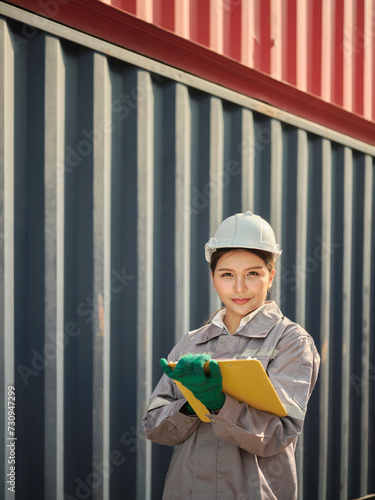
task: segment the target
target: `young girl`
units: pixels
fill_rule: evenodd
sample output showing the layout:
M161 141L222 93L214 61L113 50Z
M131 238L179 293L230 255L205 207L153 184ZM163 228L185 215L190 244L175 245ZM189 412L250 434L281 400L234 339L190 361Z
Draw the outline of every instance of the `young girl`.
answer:
M163 500L242 500L263 499L289 500L297 498L297 484L295 458L296 441L302 429L308 400L316 382L320 359L312 338L301 326L284 317L274 301L266 301L267 292L271 288L275 273L274 262L281 253L271 226L266 221L250 212L233 215L223 221L205 247L206 260L210 263L213 285L225 307L218 311L210 323L183 336L168 356L168 361L179 361L174 371L163 358L161 364L164 374L152 394L143 421L147 438L157 443L177 447L174 452L165 483ZM281 418L269 413L254 409L222 392L222 379L219 366L215 360L221 358L255 358L260 360L287 412L287 416ZM172 380L180 380L208 409L209 424L201 421ZM206 376L203 366L209 360L210 373Z

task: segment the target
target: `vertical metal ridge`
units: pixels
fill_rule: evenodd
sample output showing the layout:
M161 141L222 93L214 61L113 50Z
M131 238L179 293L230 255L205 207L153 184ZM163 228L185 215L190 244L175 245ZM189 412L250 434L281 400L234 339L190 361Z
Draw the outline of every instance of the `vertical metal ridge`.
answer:
M375 93L373 89L373 76L375 62L373 62L375 58L375 47L373 43L373 36L375 28L375 6L372 0L364 0L364 22L365 20L363 49L364 53L363 87L363 114L366 119L370 120L375 120L375 116L373 116Z
M341 413L342 417L341 426L341 456L342 458L340 466L340 500L347 500L348 496L349 449L349 429L350 409L348 404L350 393L350 351L351 319L351 288L352 248L352 232L353 194L352 190L353 182L353 165L352 152L349 148L345 147L344 152L344 183L343 246L343 305L342 309L343 317L342 369L342 406Z
M321 98L327 101L331 101L332 81L332 33L333 15L332 17L333 9L332 2L329 0L322 0L322 40L321 63Z
M110 203L111 189L111 88L107 57L100 54L93 54L93 69L93 129L91 138L93 146L93 293L94 301L93 326L93 466L101 468L102 480L100 484L93 489L93 499L98 500L109 500L109 476L104 466L109 462L109 452L110 440L109 423L110 343L111 260L111 207Z
M191 184L191 115L188 88L181 84L176 84L176 135L175 139L176 143L176 205L175 250L176 304L175 327L175 341L177 342L183 333L190 329L190 239L191 227L190 223L191 215L191 202L190 198Z
M1 410L0 423L1 434L0 441L1 445L0 472L3 478L0 496L6 500L14 499L14 493L8 490L8 486L6 480L9 469L6 450L7 422L7 409L6 401L9 385L14 386L15 381L14 334L14 53L10 34L7 23L0 18L0 215L0 256L1 260L0 271L0 315L1 319L0 334L0 379L1 383L0 390L1 401L3 405Z
M220 54L223 54L224 38L223 30L224 24L224 6L222 2L217 2L217 0L209 0L210 7L209 14L209 43L210 49Z
M241 13L241 62L245 65L249 67L253 67L254 63L254 42L255 38L254 33L254 4L248 1L242 0L241 5L242 10Z
M215 97L210 97L210 119L209 172L209 183L210 187L209 196L209 230L210 236L213 235L216 229L221 222L223 217L223 171L224 167L223 163L224 141L224 125L222 101ZM221 302L213 286L209 286L209 307L210 311L215 311L221 307ZM217 189L214 192L213 188Z
M366 155L364 166L365 170L364 177L364 220L363 225L364 229L363 252L363 292L362 315L363 319L362 328L362 373L361 394L362 398L361 405L361 443L368 443L370 423L370 394L371 386L368 382L371 380L370 367L370 352L371 334L370 330L371 320L371 284L372 268L373 264L372 260L372 235L373 215L372 211L373 201L373 164L372 157ZM360 494L363 496L369 493L367 489L368 481L369 459L369 451L368 446L361 446L361 463Z
M296 265L303 265L306 259L307 249L307 218L308 210L307 206L308 202L308 141L306 132L302 130L298 130L297 135L297 211L296 218L297 230L296 253ZM296 310L296 321L304 327L306 316L306 278L299 272L297 278Z
M279 121L272 119L270 123L271 129L271 181L270 212L270 223L276 235L276 239L282 248L282 182L283 141L281 124ZM281 292L281 284L280 279L276 279L273 288L273 292L276 302L280 304ZM282 259L282 255L276 262L275 266L278 274L280 273Z
M297 215L296 226L297 224L296 259L296 269L304 269L307 255L307 234L308 200L308 146L307 133L302 130L298 130L297 137ZM296 277L296 322L304 327L306 322L306 276L300 271ZM302 500L303 496L303 449L304 437L303 430L298 439L297 448L296 459L299 499Z
M104 290L108 292L108 303L104 305L104 328L103 351L103 453L104 463L110 463L110 366L111 360L110 356L111 338L111 296L112 298L111 281L112 277L111 270L111 198L111 188L112 166L111 162L112 152L112 104L111 99L112 93L108 62L107 57L103 61L104 98L103 115L104 132L103 135L103 162L101 167L103 170L103 192L104 196L103 233L104 267ZM105 468L104 464L102 470L103 476L103 500L110 500L110 483L109 474L105 474Z
M175 33L183 37L184 38L189 39L190 35L190 4L189 0L175 0L174 4L175 14Z
M63 460L64 436L64 273L64 170L57 167L64 164L64 154L65 132L64 128L65 114L65 73L60 42L55 37L45 36L45 132L44 179L45 213L44 226L45 248L45 351L48 361L45 366L45 461L48 465L45 477L45 498L62 498L64 490L64 464Z
M321 255L321 273L322 277L321 286L321 310L320 333L321 352L320 381L320 423L319 427L320 431L319 442L319 500L325 500L327 492L328 447L329 435L329 402L330 394L329 390L330 374L330 307L331 285L331 264L329 254L325 256ZM331 143L327 139L323 139L322 144L322 238L325 248L331 248L331 232L332 210L331 204L332 194L332 175L331 152Z
M153 21L153 0L135 0L136 6L136 15L140 18L147 22L152 23Z
M282 24L282 2L278 0L271 0L270 32L270 40L271 44L270 51L270 77L280 80L282 77L283 55Z
M244 212L248 210L254 211L254 149L255 145L254 136L254 124L252 111L248 109L242 109L242 121L241 144L241 148L240 152L241 158L242 183L241 184L242 191L241 195L242 201L242 211Z
M343 59L343 107L349 111L352 111L353 105L353 77L354 79L353 63L353 0L346 0L343 7L344 11L343 28L342 55Z
M307 0L298 0L296 3L297 12L296 19L296 30L297 34L295 38L299 41L296 45L296 53L297 65L296 80L297 87L304 91L307 89L307 62L308 58L307 47L307 36L308 32L307 25L308 27L307 18Z
M137 371L137 421L140 422L145 410L145 405L151 393L152 385L152 351L153 333L152 329L153 323L153 285L151 277L153 276L153 215L154 195L153 188L154 184L153 157L154 146L153 141L153 99L151 79L149 72L138 70L137 79L137 86L143 89L143 98L137 102L137 156L138 178L138 274L138 348ZM137 455L137 500L151 500L151 443L147 440L139 444Z

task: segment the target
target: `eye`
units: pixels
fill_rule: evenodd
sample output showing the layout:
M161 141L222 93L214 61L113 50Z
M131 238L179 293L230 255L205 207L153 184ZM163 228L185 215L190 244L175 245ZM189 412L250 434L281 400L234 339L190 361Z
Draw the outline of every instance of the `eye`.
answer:
M221 276L223 277L228 276L232 276L231 273L227 272L225 274L224 272Z
M259 273L255 271L251 271L247 274L253 276L257 276L258 274Z

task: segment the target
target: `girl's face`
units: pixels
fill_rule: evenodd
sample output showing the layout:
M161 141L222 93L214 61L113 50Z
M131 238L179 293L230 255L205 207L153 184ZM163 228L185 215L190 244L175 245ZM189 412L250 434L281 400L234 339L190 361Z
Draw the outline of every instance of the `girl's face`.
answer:
M227 309L228 318L239 320L257 308L264 304L268 290L271 285L276 270L269 271L264 261L258 256L245 250L239 249L228 252L219 259L214 273L211 273L214 287Z

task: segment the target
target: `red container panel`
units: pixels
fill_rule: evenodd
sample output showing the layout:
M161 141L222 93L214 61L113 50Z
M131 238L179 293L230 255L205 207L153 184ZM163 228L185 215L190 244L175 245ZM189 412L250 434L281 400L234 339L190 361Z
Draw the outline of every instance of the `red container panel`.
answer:
M274 78L287 82L370 120L375 120L373 75L374 68L375 0L173 0L105 0L109 3L156 25L174 32L178 35L203 45L218 53L236 60L247 66L268 74Z

